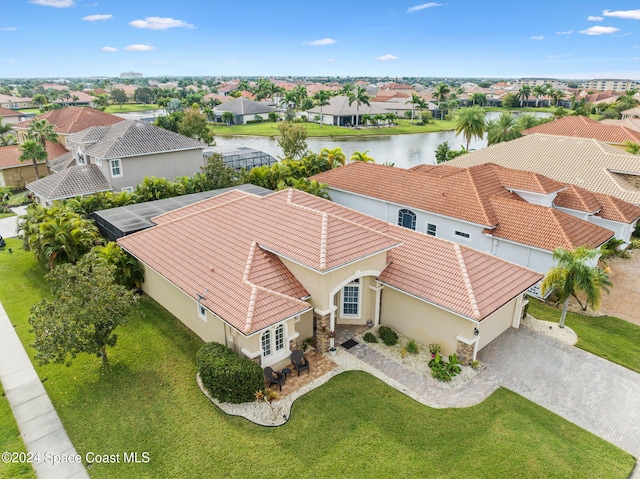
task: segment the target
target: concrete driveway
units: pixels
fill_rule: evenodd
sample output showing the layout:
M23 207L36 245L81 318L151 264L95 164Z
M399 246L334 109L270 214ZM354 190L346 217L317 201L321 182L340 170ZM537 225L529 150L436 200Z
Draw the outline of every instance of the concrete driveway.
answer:
M5 238L9 238L17 236L17 223L18 217L26 213L26 206L23 206L10 209L18 215L11 217L0 219L0 236Z
M572 346L567 345L547 336L536 333L525 327L518 330L510 329L480 352L479 359L487 368L484 373L487 380L493 381L523 396L630 453L636 458L640 457L640 374Z

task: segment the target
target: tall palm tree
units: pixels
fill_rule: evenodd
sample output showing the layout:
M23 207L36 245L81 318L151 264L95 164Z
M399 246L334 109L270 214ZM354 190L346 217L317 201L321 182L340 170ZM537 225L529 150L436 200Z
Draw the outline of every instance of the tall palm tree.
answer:
M515 119L511 113L503 112L498 119L487 124L488 144L490 145L513 140L522 136L521 130L519 128Z
M481 139L485 131L485 112L478 106L473 106L469 108L461 109L456 121L456 133L458 136L461 132L466 142L466 149L469 150L469 144L472 138L476 137Z
M450 89L448 85L444 83L439 83L435 88L433 95L437 99L438 103L438 108L440 111L441 117L441 121L444 117L444 111L442 107L443 102L445 102L449 93L450 93Z
M486 105L487 101L487 95L483 93L473 93L472 96L472 106L479 105L477 106L482 106Z
M564 98L566 94L563 90L557 89L551 91L550 95L553 99L556 107L558 107L559 103L560 100Z
M47 153L43 146L37 141L33 139L26 139L20 146L21 153L18 159L22 162L27 161L32 161L36 176L37 179L41 179L38 168L38 163L41 162L46 161L47 157Z
M522 131L527 130L525 129L531 128L539 124L538 120L532 113L526 113L520 116L519 116L516 122L518 128Z
M556 249L553 254L556 265L548 271L541 285L541 290L543 295L552 290L558 294L559 301L564 303L559 326L564 329L569 300L572 295L584 310L588 307L595 309L599 308L603 289L608 292L612 284L606 272L599 268L590 266L589 262L596 260L599 254L597 250L588 248L584 246L580 246L572 251L561 248ZM581 291L586 297L586 304L582 304L577 295Z
M545 95L546 91L546 88L541 85L536 85L531 89L531 93L536 99L536 105L535 103L536 109L539 105L539 99L540 97Z
M27 137L39 141L43 148L46 154L46 142L59 143L59 137L54 126L45 119L39 119L31 122L28 127L27 132ZM45 157L45 162L48 171L48 157Z
M372 157L367 154L369 150L362 152L354 151L350 158L350 162L356 162L375 163L375 161Z
M414 114L415 106L422 101L422 99L415 91L412 95L411 99L406 102L410 103L412 105L411 116L411 120L414 120Z
M521 109L524 106L524 102L528 100L528 99L531 94L531 86L529 85L523 84L517 94L517 98L518 97L520 101L520 105Z
M366 88L358 85L355 89L348 94L348 102L350 106L354 101L356 104L356 128L359 124L359 108L361 104L369 105L370 96L367 93Z
M320 126L322 129L323 123L323 106L329 105L329 100L331 97L331 92L324 90L320 90L312 97L316 105L320 107Z

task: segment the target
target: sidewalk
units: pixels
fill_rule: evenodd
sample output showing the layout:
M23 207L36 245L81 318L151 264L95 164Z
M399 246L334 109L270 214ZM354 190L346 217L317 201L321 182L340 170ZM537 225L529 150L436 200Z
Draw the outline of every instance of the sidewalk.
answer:
M0 219L0 236L7 238L16 237L18 232L17 231L17 223L19 216L24 215L26 212L27 206L21 206L19 207L11 208L12 211L16 213L16 216L12 216L7 218Z
M77 454L43 386L2 305L0 303L0 379L27 450L35 458L39 452L39 461L32 464L39 479L88 479L89 477L82 463L53 464L54 455L69 457Z

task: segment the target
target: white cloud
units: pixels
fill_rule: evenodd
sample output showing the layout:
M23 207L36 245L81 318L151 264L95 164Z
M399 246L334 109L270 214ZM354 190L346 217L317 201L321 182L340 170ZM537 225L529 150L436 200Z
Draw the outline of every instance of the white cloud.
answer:
M0 31L16 31L17 29L17 27L2 27L1 26Z
M430 8L444 6L444 4L433 2L423 4L410 7L407 11L407 13L415 13L415 12Z
M637 10L616 11L604 10L601 14L607 17L614 17L630 19L640 20L640 9L635 9Z
M595 36L614 33L620 30L619 28L613 27L598 26L594 26L578 32L582 34Z
M74 0L29 0L29 2L38 5L45 6L57 8L66 8L70 7L74 5Z
M126 47L125 46L125 50L132 51L148 51L153 50L156 48L150 45L138 44L133 44Z
M396 60L399 58L396 56L391 54L387 54L379 57L374 58L377 59L375 60L382 61Z
M604 17L598 16L590 16L586 18L588 19L586 20L591 21L600 21L604 20Z
M94 14L96 15L91 15L83 17L81 20L94 22L95 21L105 21L113 18L113 15L109 14Z
M556 32L557 35L569 35L573 34L573 30L567 30L569 31L564 31Z
M308 42L303 42L303 44L313 46L324 46L333 44L337 43L335 42L337 41L331 38L322 38L324 39L320 39Z
M117 52L118 50L117 48L108 46L106 46L101 48L101 51L106 52Z
M544 36L531 36L530 38L535 41L540 41L544 39Z
M166 30L172 28L182 28L193 29L195 26L186 22L185 21L171 18L155 17L148 17L143 20L135 20L129 23L132 26L137 28L155 30Z
M232 64L238 63L235 61L237 60L230 59L224 61L227 63Z

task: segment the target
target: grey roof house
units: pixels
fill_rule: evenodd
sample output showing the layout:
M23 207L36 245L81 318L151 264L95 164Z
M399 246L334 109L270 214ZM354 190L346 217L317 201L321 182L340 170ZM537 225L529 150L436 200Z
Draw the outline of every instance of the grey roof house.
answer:
M224 122L223 115L226 112L230 112L234 115L231 124L245 124L248 122L256 120L256 116L259 116L266 120L269 113L277 111L274 107L242 97L235 99L214 107L213 112L215 117L215 121Z
M318 117L318 121L326 124L338 126L351 126L357 123L363 125L362 116L366 114L371 115L381 114L384 115L390 112L393 112L393 108L389 109L384 108L378 103L371 103L370 105L362 104L358 107L354 101L350 105L347 96L336 96L329 99L329 104L322 107L316 106L306 111L306 115L311 119ZM356 123L356 115L359 117Z
M93 127L68 136L67 145L70 151L51 161L51 168L55 173L46 178L27 184L26 188L34 193L40 203L50 204L54 201L108 190L121 191L132 191L147 176L163 177L170 179L180 176L190 176L199 171L203 163L203 149L206 145L188 137L139 121L123 121L112 125Z

